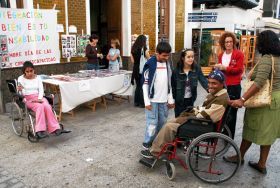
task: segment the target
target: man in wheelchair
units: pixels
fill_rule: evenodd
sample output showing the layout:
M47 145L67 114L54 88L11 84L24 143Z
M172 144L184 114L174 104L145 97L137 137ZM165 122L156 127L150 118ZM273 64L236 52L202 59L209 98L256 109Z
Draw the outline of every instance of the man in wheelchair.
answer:
M46 98L43 97L44 92L42 80L34 72L34 66L30 61L26 61L23 65L22 69L23 73L18 79L18 86L17 88L19 92L21 92L24 97L24 101L28 109L29 109L35 112L36 119L36 123L35 128L36 135L39 139L47 137L49 135L45 132L56 134L54 135L60 135L61 131L60 126L53 112L51 107Z
M229 98L227 92L227 91L224 87L224 83L225 79L224 74L218 70L214 70L209 74L208 79L208 89L209 93L206 97L205 101L201 107L193 107L181 113L180 116L167 122L166 124L160 131L154 140L150 149L141 151L141 155L146 158L156 158L161 151L165 144L171 142L175 139L177 132L178 128L187 121L189 117L203 118L210 120L214 123L218 122L222 117L225 111L227 106L227 102Z

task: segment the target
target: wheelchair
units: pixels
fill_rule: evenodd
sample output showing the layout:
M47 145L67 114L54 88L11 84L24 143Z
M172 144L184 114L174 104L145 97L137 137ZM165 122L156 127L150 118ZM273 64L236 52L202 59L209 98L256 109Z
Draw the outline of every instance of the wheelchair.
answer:
M178 128L175 140L173 142L165 144L158 156L154 159L141 158L139 162L148 167L153 168L157 161L160 159L165 163L166 169L166 174L169 180L173 180L176 175L176 169L173 161L177 160L186 170L190 169L193 174L199 179L205 182L215 184L225 182L235 175L241 163L241 155L238 147L232 139L230 131L227 125L229 117L230 111L232 107L228 106L222 118L218 123L214 123L210 120L200 119L193 117L190 118ZM238 156L238 163L229 163L224 161L223 157L235 155ZM178 151L179 148L182 148L181 152ZM185 159L182 159L182 154Z
M15 134L19 136L22 136L24 132L27 133L27 137L29 141L33 143L39 141L39 139L35 131L35 114L32 110L28 109L24 102L24 97L17 92L17 80L15 79L13 80L6 80L7 85L9 90L12 95L11 107L10 112L10 117L12 121L12 127ZM56 117L57 117L56 113L54 109L54 95L50 94L49 96L44 96L52 107L52 110L55 116ZM68 133L72 131L66 130L65 130L63 125L60 122L60 129L62 130L61 133Z

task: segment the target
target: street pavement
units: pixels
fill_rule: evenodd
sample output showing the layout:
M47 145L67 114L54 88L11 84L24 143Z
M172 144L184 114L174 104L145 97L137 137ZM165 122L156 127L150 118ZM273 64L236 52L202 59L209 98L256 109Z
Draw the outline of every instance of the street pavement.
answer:
M196 178L190 171L186 171L177 163L175 163L177 173L176 177L173 181L169 181L165 174L165 166L163 162L158 162L152 170L139 163L141 146L143 139L145 124L144 108L135 108L132 102L125 101L120 104L114 101L108 101L108 108L106 112L102 106L97 105L97 111L93 112L88 108L81 106L76 109L74 117L64 113L62 122L67 129L71 129L72 133L66 134L56 137L54 136L41 140L37 143L31 143L27 140L26 135L19 137L14 134L11 125L11 121L7 114L0 114L0 120L1 124L0 129L0 188L11 187L127 187L202 187L280 187L280 154L280 144L279 140L272 146L271 151L267 165L268 171L267 175L263 175L250 168L247 163L250 160L258 161L259 151L259 147L255 145L252 146L245 157L245 163L239 170L234 177L228 181L218 185L214 185L205 183ZM238 113L237 131L235 141L239 147L241 138L244 109L240 109ZM199 87L199 95L196 104L201 104L206 92ZM169 114L170 119L175 116L172 109Z

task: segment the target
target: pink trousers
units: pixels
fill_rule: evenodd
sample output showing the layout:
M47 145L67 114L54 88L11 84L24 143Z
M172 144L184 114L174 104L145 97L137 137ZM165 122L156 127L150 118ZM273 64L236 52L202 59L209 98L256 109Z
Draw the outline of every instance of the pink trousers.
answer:
M50 133L51 133L60 128L59 124L52 110L52 108L48 102L44 97L42 103L35 102L31 102L34 100L38 100L38 94L33 94L31 95L26 95L25 98L26 99L25 104L26 104L28 109L30 109L35 112L36 116L36 120L35 131L37 132L42 131L46 131L46 130Z

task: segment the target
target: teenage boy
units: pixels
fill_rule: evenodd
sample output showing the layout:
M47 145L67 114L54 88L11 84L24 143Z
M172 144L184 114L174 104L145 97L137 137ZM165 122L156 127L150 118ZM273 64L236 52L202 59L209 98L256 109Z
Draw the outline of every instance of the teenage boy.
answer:
M152 57L148 60L144 66L143 71L142 77L143 89L143 93L145 105L146 125L145 136L143 144L143 149L149 149L155 137L162 127L166 122L168 114L168 109L174 108L174 100L172 94L171 79L172 71L170 65L168 61L170 54L171 50L171 46L166 42L159 42L156 48L156 55Z
M209 93L206 98L202 106L198 107L194 107L190 112L182 112L179 117L171 120L162 128L154 140L150 149L151 150L142 150L141 155L146 158L155 158L159 153L166 143L172 142L175 138L177 131L178 127L187 121L188 117L193 116L199 118L203 118L211 120L214 122L218 122L222 117L224 113L227 106L227 102L229 99L227 91L224 87L224 83L225 79L223 74L220 70L215 70L209 74L208 79L208 89Z

